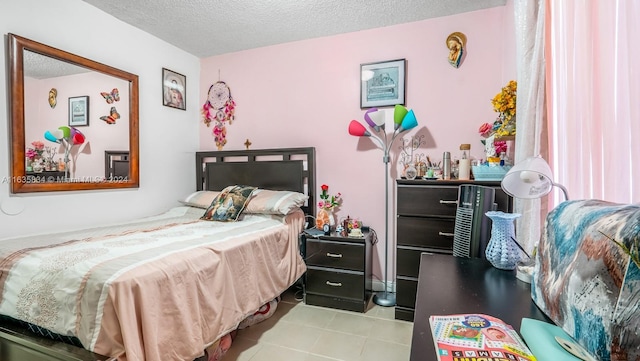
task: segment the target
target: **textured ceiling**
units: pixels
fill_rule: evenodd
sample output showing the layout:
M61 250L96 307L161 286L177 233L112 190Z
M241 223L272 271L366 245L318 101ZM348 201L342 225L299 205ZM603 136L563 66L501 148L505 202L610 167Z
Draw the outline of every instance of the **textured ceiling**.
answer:
M88 72L91 70L81 67L46 56L30 51L25 51L23 56L24 68L24 75L31 78L40 79L78 74Z
M282 43L399 24L504 5L507 0L107 0L82 0L120 19L200 58Z

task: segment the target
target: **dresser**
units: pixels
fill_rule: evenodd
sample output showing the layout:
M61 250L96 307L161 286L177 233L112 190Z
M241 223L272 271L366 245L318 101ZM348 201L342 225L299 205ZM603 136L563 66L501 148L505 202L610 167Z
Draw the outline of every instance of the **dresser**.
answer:
M371 270L372 258L372 248L371 243L373 235L369 231L365 231L362 238L342 237L334 232L327 236L311 237L305 237L305 260L307 267L305 278L305 289L304 298L306 304L362 312L366 310L371 295L372 285L372 274Z
M396 296L395 319L413 321L421 253L425 252L441 254L452 254L455 221L459 186L463 184L471 184L491 187L495 189L495 202L499 211L513 212L513 205L512 198L501 189L499 181L419 180L405 180L401 179L396 181L396 193L397 197L396 212Z

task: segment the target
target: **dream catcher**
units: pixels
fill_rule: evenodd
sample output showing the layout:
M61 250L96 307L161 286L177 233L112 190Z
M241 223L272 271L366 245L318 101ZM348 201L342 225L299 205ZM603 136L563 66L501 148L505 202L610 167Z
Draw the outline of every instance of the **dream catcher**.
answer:
M211 86L208 92L207 100L203 106L202 112L204 119L204 123L209 127L213 122L213 134L218 150L221 150L227 142L226 137L226 123L231 124L234 119L235 103L231 95L230 89L224 81L218 81Z

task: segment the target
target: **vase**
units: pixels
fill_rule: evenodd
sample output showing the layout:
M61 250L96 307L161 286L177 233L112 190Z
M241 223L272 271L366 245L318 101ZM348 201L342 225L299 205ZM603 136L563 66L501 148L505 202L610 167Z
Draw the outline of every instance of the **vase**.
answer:
M417 171L416 167L412 164L409 164L405 170L405 175L407 179L411 180L415 179L417 175Z
M323 228L324 224L328 223L331 227L335 227L335 219L334 214L332 209L322 208L321 207L316 216L316 228L321 229Z
M38 160L37 160L32 163L32 168L33 172L39 173L43 172L44 168L44 167L40 161Z
M514 220L521 216L516 213L506 213L499 211L490 211L485 213L492 221L491 237L485 251L486 259L496 268L504 270L511 270L515 269L520 259L520 251L518 246L515 242L515 233Z

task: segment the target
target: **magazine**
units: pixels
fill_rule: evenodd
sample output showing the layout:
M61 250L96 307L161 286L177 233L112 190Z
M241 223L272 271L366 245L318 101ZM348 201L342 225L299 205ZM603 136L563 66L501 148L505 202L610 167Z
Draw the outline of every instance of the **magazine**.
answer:
M482 314L460 314L456 315L432 315L429 319L437 355L439 361L535 361L536 359L513 327L494 317Z

